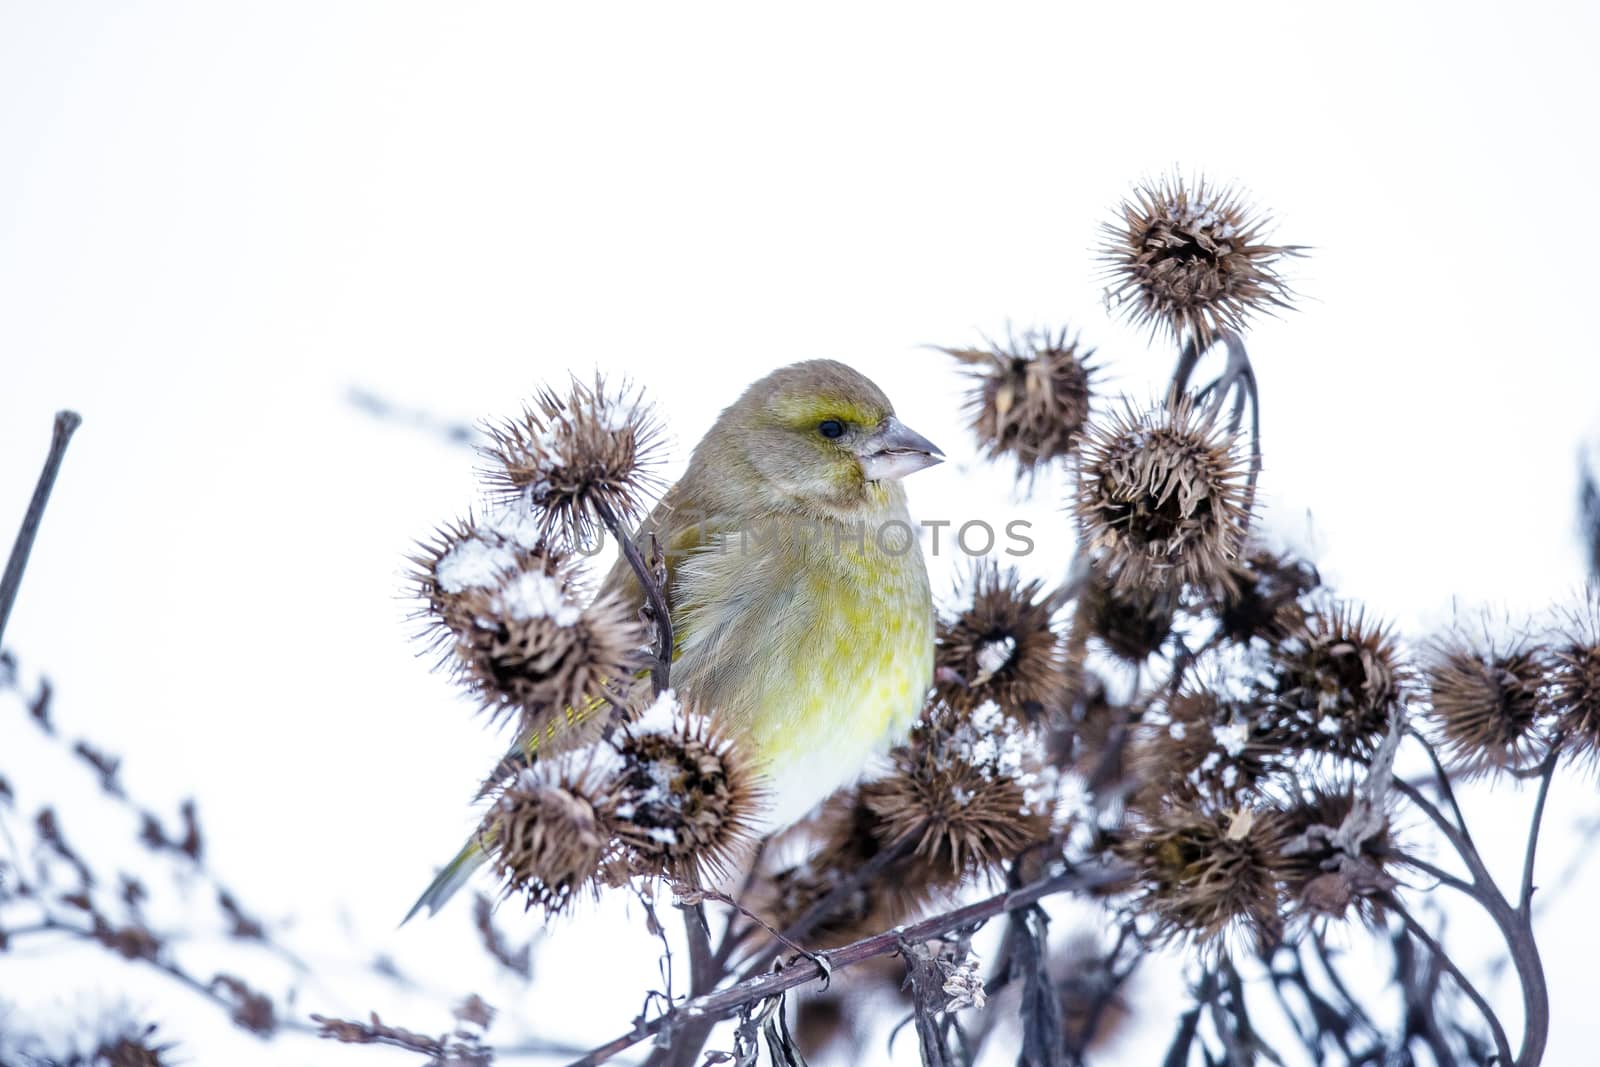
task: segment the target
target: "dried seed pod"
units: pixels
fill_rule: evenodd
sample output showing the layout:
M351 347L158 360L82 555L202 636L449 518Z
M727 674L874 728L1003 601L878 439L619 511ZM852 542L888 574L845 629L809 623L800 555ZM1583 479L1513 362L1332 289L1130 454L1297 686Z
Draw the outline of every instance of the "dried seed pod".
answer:
M472 516L443 525L427 540L418 543L418 551L409 558L411 569L407 577L413 594L423 604L412 617L424 620L426 627L421 636L430 648L443 649L472 625L474 613L481 605L482 593L497 589L515 574L543 574L570 591L575 580L569 556L542 538L537 518L523 508L499 508L480 519Z
M1157 939L1189 938L1201 944L1214 945L1236 930L1252 933L1263 944L1272 944L1281 933L1283 900L1280 883L1284 823L1280 814L1246 808L1213 812L1172 805L1153 815L1148 823L1116 844L1115 854L1138 869L1134 907L1153 920Z
M590 386L574 378L565 396L542 389L520 416L484 427L490 442L481 451L489 463L483 475L510 501L524 501L539 512L545 533L556 531L571 541L587 538L607 513L624 522L635 519L662 484L656 472L662 435L661 425L640 392L625 384L613 392L599 374Z
M1368 622L1363 612L1346 604L1311 612L1300 627L1270 648L1267 687L1262 699L1270 701L1278 716L1277 728L1289 732L1295 745L1349 759L1363 760L1371 756L1386 735L1391 717L1401 703L1408 677L1392 635L1384 626Z
M1554 728L1563 738L1563 746L1576 759L1600 763L1600 586L1590 590L1583 607L1570 613L1557 635L1550 655L1549 696L1551 709L1555 716Z
M1009 714L1031 721L1064 708L1069 695L1065 648L1052 623L1051 612L1039 581L1022 582L1013 568L1002 571L992 562L978 565L971 576L971 599L957 616L940 618L936 642L936 696L957 710L969 711L990 700Z
M1320 576L1313 565L1285 553L1279 554L1258 545L1247 550L1245 557L1230 567L1227 577L1211 599L1221 633L1230 641L1243 644L1257 638L1269 642L1284 639L1305 621L1306 612L1300 598L1320 586Z
M1433 645L1424 666L1431 698L1427 718L1433 737L1454 769L1462 773L1523 769L1539 757L1546 741L1544 729L1549 709L1543 690L1545 679L1545 650L1519 639L1500 649L1491 640L1476 641L1457 633Z
M1098 567L1093 567L1079 594L1076 621L1112 655L1133 666L1141 666L1152 656L1159 654L1172 632L1179 601L1177 590L1139 586L1118 591L1115 585Z
M1393 871L1401 857L1392 834L1390 812L1375 812L1377 824L1360 835L1359 856L1350 856L1333 841L1356 807L1357 795L1354 787L1339 788L1314 788L1284 812L1284 835L1282 873L1292 913L1306 918L1327 917L1344 918L1353 906L1358 917L1373 929L1381 926L1385 915L1383 896L1397 884Z
M895 774L859 786L862 804L879 819L882 844L887 847L914 840L916 857L951 880L959 880L963 874L990 869L1048 838L1051 828L1050 793L1036 770L1029 765L1023 728L990 701L968 714L935 703L913 731L911 742L894 753Z
M604 775L573 754L557 759L545 759L523 770L498 794L480 827L479 838L488 854L491 867L501 879L504 897L521 896L527 908L538 907L553 916L566 910L585 893L595 894L610 878L605 870L612 857L615 801Z
M1298 247L1270 245L1264 239L1268 220L1255 212L1235 189L1213 187L1203 177L1191 183L1175 174L1139 185L1121 206L1118 220L1104 225L1100 256L1105 267L1108 306L1119 307L1128 321L1178 340L1194 339L1203 349L1225 332L1242 332L1252 314L1290 306L1291 291L1277 271L1282 258L1300 252Z
M753 830L766 801L754 762L739 739L716 722L715 716L682 709L669 689L617 742L622 764L616 785L618 838L628 846L634 874L664 877L693 887L721 878L753 843Z
M1186 583L1210 585L1222 579L1240 551L1249 517L1245 502L1245 467L1238 452L1237 437L1218 424L1215 408L1197 410L1191 397L1139 412L1130 405L1092 425L1082 450L1076 506L1079 526L1100 557L1099 564L1117 592L1139 589L1175 589Z
M1284 732L1276 728L1274 715L1262 715L1250 702L1225 697L1209 686L1186 684L1175 696L1159 701L1159 715L1144 723L1132 755L1132 770L1144 791L1156 797L1192 800L1200 797L1236 805L1294 759L1296 752Z
M964 405L983 454L992 461L1010 455L1016 462L1018 477L1035 475L1042 466L1074 453L1088 419L1095 368L1088 362L1094 351L1083 347L1064 330L1057 334L1030 332L1019 342L1003 347L941 349L965 365L974 383Z

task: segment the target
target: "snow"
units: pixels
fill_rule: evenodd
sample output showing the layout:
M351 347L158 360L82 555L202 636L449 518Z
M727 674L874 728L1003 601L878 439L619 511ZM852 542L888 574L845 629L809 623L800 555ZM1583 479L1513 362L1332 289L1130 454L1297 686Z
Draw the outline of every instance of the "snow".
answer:
M503 574L516 566L518 557L515 549L499 541L491 542L475 536L461 542L440 558L435 567L435 576L441 589L447 593L458 594L468 590L492 587Z
M495 602L498 609L517 621L527 621L538 618L548 618L557 625L565 627L575 624L581 616L581 609L567 599L559 581L539 571L521 572L508 580L498 593Z

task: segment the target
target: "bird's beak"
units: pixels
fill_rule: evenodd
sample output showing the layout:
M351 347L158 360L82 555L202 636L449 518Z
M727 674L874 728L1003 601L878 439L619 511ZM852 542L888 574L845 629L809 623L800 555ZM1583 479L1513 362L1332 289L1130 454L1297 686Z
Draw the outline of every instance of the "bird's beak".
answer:
M902 424L898 419L891 416L878 431L862 441L862 447L859 456L864 475L868 481L894 480L942 462L944 457L940 449L929 440Z

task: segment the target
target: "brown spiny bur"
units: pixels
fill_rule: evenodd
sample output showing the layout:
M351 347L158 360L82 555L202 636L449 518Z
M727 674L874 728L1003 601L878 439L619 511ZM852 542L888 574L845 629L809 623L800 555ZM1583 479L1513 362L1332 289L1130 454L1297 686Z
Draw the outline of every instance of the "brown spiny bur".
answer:
M519 416L485 426L490 441L481 451L488 463L483 476L508 501L518 501L538 511L545 530L573 540L586 538L607 515L624 523L637 517L662 482L656 473L663 430L641 393L626 384L614 391L599 374L591 386L574 378L565 394L542 389Z
M479 839L507 897L521 897L529 909L536 906L553 916L565 910L586 893L597 893L602 884L616 880L612 870L615 798L604 774L586 765L575 753L556 759L544 759L521 771L498 795L479 829Z
M1171 588L1138 586L1118 590L1098 567L1092 567L1078 595L1075 623L1117 659L1134 666L1141 666L1152 656L1159 654L1172 633L1178 605L1178 592Z
M1216 689L1202 684L1187 684L1176 694L1157 702L1159 715L1145 717L1131 755L1131 768L1143 794L1153 797L1207 798L1219 802L1237 803L1294 758L1295 752L1286 745L1287 738L1273 726L1272 716L1262 716L1246 701L1224 697Z
M1269 679L1263 698L1272 704L1278 719L1277 727L1292 736L1294 745L1356 761L1370 757L1387 733L1391 716L1402 703L1409 676L1392 635L1384 626L1368 621L1363 612L1348 605L1336 605L1313 611L1289 636L1271 645L1269 656Z
M417 550L407 561L412 565L407 577L412 595L422 603L412 617L425 621L425 629L419 636L432 648L445 648L458 635L470 628L485 591L494 591L517 574L544 574L566 589L573 581L573 568L568 555L541 538L536 518L524 510L502 507L482 517L471 516L442 525L426 540L418 543Z
M1550 655L1549 690L1551 708L1555 716L1554 729L1563 736L1563 747L1577 759L1600 763L1600 586L1589 590L1584 606L1571 612L1555 638Z
M1113 588L1121 594L1140 589L1176 589L1185 584L1211 585L1223 579L1240 552L1247 524L1245 471L1236 436L1218 423L1215 409L1196 409L1192 398L1185 397L1140 412L1130 405L1093 423L1082 449L1076 504L1077 521Z
M157 1044L155 1038L156 1024L150 1024L136 1031L130 1029L107 1038L99 1044L89 1062L99 1067L163 1067L168 1061L163 1058L172 1048L171 1044Z
M988 702L968 714L935 702L915 729L909 743L894 751L894 774L859 786L862 804L879 820L878 832L885 848L912 842L916 858L954 881L966 873L987 871L1048 839L1051 829L1050 802L1036 769L1030 767L1022 727Z
M1456 633L1431 645L1423 667L1430 695L1427 722L1434 740L1453 769L1464 774L1525 768L1540 755L1546 741L1545 728L1549 708L1543 689L1546 677L1544 649L1523 640L1514 640L1502 647L1487 639L1478 641Z
M462 678L495 720L516 719L519 737L542 750L571 748L581 740L592 739L604 723L609 694L623 689L643 664L647 630L635 611L618 597L601 597L581 609L568 598L555 580L537 571L518 575L496 590L475 590L468 597L472 623L457 637L455 648Z
M1272 944L1281 932L1283 902L1280 884L1284 822L1279 813L1244 808L1216 811L1169 805L1119 841L1114 852L1138 870L1134 907L1153 921L1155 937L1164 940L1183 938L1214 946L1235 930L1252 933L1261 944Z
M973 381L964 406L983 454L992 461L1008 455L1015 460L1018 476L1033 476L1042 466L1074 453L1088 418L1095 368L1088 362L1093 353L1063 330L1056 334L1029 332L1019 343L985 348L953 348L941 349L965 365Z
M740 740L709 715L684 711L668 691L614 742L622 760L616 783L617 836L628 848L634 874L663 877L688 886L700 886L721 877L753 842L753 825L766 800L754 763Z
M1344 827L1358 801L1353 787L1340 788L1314 788L1283 812L1285 841L1281 871L1292 914L1303 917L1344 918L1353 906L1358 917L1373 928L1380 926L1385 913L1382 901L1397 883L1392 872L1401 855L1393 837L1389 811L1370 812L1371 825L1355 836L1360 842L1354 857L1334 843L1335 835Z
M1311 564L1286 553L1279 554L1257 545L1247 550L1243 558L1230 567L1224 580L1211 598L1221 634L1230 641L1242 644L1257 638L1270 642L1283 639L1303 623L1307 613L1300 599L1320 585L1320 575Z
M1205 348L1225 332L1242 332L1252 314L1290 306L1291 291L1277 271L1282 258L1299 253L1298 247L1273 245L1264 240L1268 224L1235 189L1214 186L1202 178L1189 182L1175 174L1140 184L1120 208L1116 221L1104 224L1100 256L1105 272L1108 305L1121 310L1128 321L1178 340L1192 339Z
M1050 608L1039 581L1022 582L1013 569L1000 570L993 562L977 564L970 578L970 598L959 613L939 619L935 648L936 696L957 711L970 711L991 700L1006 713L1030 722L1066 707L1068 682L1065 646L1053 625Z

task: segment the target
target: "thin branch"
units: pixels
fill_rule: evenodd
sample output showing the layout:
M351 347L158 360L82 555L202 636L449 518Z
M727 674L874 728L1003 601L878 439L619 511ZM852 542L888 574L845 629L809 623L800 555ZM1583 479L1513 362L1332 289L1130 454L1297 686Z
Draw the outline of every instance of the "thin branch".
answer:
M612 510L604 501L597 501L596 506L599 516L619 545L619 549L633 571L642 588L657 635L654 660L651 667L653 689L659 694L669 687L671 664L675 647L672 622L664 591L652 567L645 561L632 537Z
M1548 794L1558 759L1561 754L1561 739L1557 737L1539 770L1539 783L1527 838L1517 910L1524 922L1530 921L1532 900L1534 889L1535 858Z
M1389 894L1388 903L1403 922L1413 937L1423 943L1454 979L1461 990L1473 1003L1484 1017L1490 1028L1500 1061L1508 1066L1513 1063L1509 1041L1500 1021L1487 1001L1449 956L1435 938L1419 923L1393 894Z
M55 415L51 442L47 456L0 582L0 643L2 643L7 622L20 587L22 577L41 523L44 511L60 469L69 441L82 420L78 413L64 409Z

